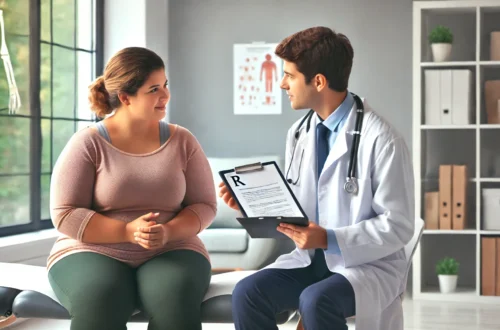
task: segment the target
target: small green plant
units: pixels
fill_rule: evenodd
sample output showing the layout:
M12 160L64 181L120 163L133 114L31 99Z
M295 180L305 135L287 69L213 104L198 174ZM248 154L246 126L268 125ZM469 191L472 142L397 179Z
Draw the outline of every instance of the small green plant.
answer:
M450 29L447 27L439 25L433 29L429 35L429 41L431 44L434 43L450 43L450 45L453 41L453 35Z
M439 261L436 265L436 273L439 275L457 275L458 273L459 268L460 264L453 258L445 257L445 258Z

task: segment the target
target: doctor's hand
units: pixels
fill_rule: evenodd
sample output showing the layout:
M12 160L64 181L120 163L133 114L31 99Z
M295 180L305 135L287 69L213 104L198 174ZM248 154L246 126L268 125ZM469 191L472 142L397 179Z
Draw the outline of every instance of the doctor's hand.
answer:
M239 208L236 202L229 191L224 182L221 182L219 185L220 190L219 195L228 206L235 210L239 211Z
M277 228L278 231L284 234L294 241L299 248L304 249L314 249L318 248L327 249L327 233L325 229L319 226L315 223L309 220L309 225L306 227L299 226L285 223L281 223Z

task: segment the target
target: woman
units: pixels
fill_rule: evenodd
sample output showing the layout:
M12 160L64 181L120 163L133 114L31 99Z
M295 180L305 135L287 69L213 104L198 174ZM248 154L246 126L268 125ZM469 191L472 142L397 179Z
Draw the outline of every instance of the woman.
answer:
M132 47L120 51L111 58L103 74L90 87L89 99L94 112L105 119L96 125L81 130L73 135L58 159L53 172L51 184L51 214L54 225L62 234L55 244L48 259L49 280L56 295L71 315L71 330L86 330L91 329L122 330L137 307L150 316L149 329L201 329L200 308L211 278L211 267L208 254L197 234L210 225L216 215L216 199L213 179L208 161L199 143L187 129L162 121L170 97L163 60L153 52L144 48Z

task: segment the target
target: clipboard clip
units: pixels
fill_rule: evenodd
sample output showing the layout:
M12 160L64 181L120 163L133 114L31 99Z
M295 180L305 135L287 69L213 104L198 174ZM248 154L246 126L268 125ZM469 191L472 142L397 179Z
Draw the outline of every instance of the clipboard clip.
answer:
M258 163L254 163L240 166L235 167L234 170L236 174L246 173L250 172L259 171L263 170L263 166L261 162L256 162Z

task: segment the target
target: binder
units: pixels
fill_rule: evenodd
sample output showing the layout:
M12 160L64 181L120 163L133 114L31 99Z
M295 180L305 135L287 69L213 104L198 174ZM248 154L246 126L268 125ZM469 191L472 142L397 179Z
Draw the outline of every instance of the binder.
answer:
M452 165L440 165L439 170L439 229L452 229L452 206L451 202L452 194Z
M498 100L500 100L500 80L491 80L485 82L484 90L485 102L487 117L487 124L496 124L500 123L500 115L498 111Z
M497 244L497 238L493 237L482 237L481 242L481 295L488 296L495 296L496 292L496 276Z
M452 90L452 70L441 70L440 82L441 90L441 104L440 115L441 125L453 125L452 116L453 108L452 101L453 97Z
M467 175L467 165L453 165L452 170L452 175L453 179L452 186L452 229L457 230L462 230L466 228L467 204L467 186L468 182Z
M286 181L275 160L262 163L254 163L235 167L234 169L220 171L218 172L232 196L236 202L243 216L235 218L243 226L252 238L264 238L289 239L287 236L276 230L280 223L286 223L301 226L308 226L309 222L308 218ZM294 216L286 215L273 215L269 216L262 214L255 216L249 216L253 211L248 208L248 200L254 201L266 193L267 189L274 189L275 193L279 188L284 195L277 199L283 200L283 196L288 200L292 201L293 205L290 205L290 209L294 211ZM255 188L262 190L251 192L249 187L244 187L246 192L242 193L237 189L242 189L244 184L237 188L238 183L257 181L259 176L267 174L278 175L278 181L268 185L264 184L260 187ZM246 195L250 196L247 201L245 198ZM230 184L229 177L233 180Z
M439 229L439 192L426 192L424 196L425 208L424 218L425 222L425 228L428 229L433 230Z
M440 88L440 70L425 70L425 124L430 125L439 125L441 122L440 111L441 111Z
M472 70L452 70L452 98L451 113L453 125L466 125L472 123Z
M496 287L495 292L496 290L496 296L500 296L500 237L497 237L496 240L496 281L495 285Z

